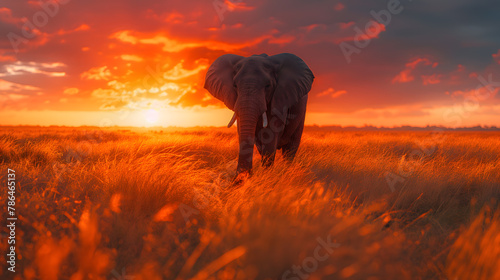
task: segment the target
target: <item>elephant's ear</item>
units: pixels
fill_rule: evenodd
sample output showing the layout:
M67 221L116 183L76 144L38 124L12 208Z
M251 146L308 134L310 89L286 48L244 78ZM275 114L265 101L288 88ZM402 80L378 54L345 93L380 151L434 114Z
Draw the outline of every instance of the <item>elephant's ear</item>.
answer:
M244 57L232 54L227 54L221 56L215 60L209 68L206 75L205 80L204 88L208 90L214 97L224 102L225 105L230 109L234 111L234 107L237 97L237 93L233 86L234 69L234 65Z
M295 104L310 91L315 76L303 60L295 55L286 53L276 55L268 57L276 67L277 84L272 99L272 112L282 119L285 123L286 114L287 110Z

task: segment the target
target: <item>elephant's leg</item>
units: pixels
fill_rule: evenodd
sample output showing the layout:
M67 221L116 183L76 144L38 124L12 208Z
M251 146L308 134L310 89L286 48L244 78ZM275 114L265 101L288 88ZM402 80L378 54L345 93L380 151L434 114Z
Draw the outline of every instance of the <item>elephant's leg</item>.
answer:
M287 160L292 161L296 154L300 144L304 126L306 109L307 101L307 96L305 96L296 105L291 107L288 113L287 119L288 119L287 125L285 128L284 139L285 144L281 146L282 148L283 157Z
M269 167L274 163L276 152L274 151L273 153L269 154L264 154L262 157L262 165L265 167Z
M289 142L284 145L283 145L282 149L283 157L287 160L292 162L298 150L300 144L304 126L304 119L302 119L301 122L291 136Z
M271 166L274 162L276 151L277 139L278 135L269 128L262 128L257 130L256 135L256 142L258 146L258 150L262 157L262 164L265 168Z
M299 145L293 145L290 143L282 147L282 151L283 155L284 158L289 161L293 161L294 158L298 150Z

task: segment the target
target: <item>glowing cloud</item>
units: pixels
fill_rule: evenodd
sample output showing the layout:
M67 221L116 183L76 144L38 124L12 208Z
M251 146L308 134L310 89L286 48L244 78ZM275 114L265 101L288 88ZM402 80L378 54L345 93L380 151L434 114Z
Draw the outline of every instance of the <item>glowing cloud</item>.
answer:
M68 88L64 90L63 93L69 95L73 95L78 94L79 90L78 88Z
M276 30L271 30L268 35L264 35L238 43L228 43L221 41L214 40L206 41L198 41L175 39L163 33L159 33L153 36L136 32L134 35L130 34L134 31L127 30L112 33L110 38L119 40L125 43L135 44L158 45L163 45L162 51L176 53L188 49L203 47L212 50L220 50L229 52L252 46L260 43L266 40L270 39L269 43L282 44L284 39L279 40L272 35L278 31ZM272 41L273 39L279 41ZM289 38L285 39L289 41Z
M18 92L24 90L28 90L32 91L35 90L39 90L39 88L33 86L20 84L7 81L0 79L0 91L7 92Z
M164 74L164 78L170 80L178 80L197 74L202 71L208 68L208 61L204 60L203 61L199 60L195 62L199 65L195 68L190 70L186 69L183 68L183 62L185 61L182 61L175 66Z
M139 62L143 61L143 58L139 56L136 55L124 54L120 56L121 59L125 61Z
M48 63L26 62L16 61L15 63L4 65L5 72L0 73L0 77L20 75L31 74L41 74L52 77L61 77L67 74L64 72L48 71L57 68L65 67L65 64L57 62L55 63Z
M2 55L0 52L0 62L10 61L14 61L16 60L14 56L10 55Z
M106 65L101 67L96 67L92 68L85 72L80 75L81 79L94 80L108 80L112 77L111 73L109 69L108 70Z
M323 96L330 96L332 98L337 98L347 93L347 91L346 90L342 90L336 91L332 88L328 88L328 89L322 92L321 92L317 95L318 97Z
M403 70L396 76L392 79L392 83L406 83L414 80L415 77L414 77L413 73L416 68L421 65L428 66L432 65L432 69L433 68L437 67L438 63L430 61L428 58L416 58L405 64L405 69ZM427 80L424 80L424 84L430 84L439 82L437 78L438 77L426 77Z

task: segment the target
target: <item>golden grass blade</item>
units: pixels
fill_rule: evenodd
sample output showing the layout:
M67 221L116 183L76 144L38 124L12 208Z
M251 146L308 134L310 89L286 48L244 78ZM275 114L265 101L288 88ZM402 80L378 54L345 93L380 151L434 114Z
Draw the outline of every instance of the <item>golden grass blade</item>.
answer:
M212 274L231 262L239 258L245 254L247 249L243 246L239 246L227 252L220 257L209 264L194 277L190 279L193 280L201 280L205 279Z

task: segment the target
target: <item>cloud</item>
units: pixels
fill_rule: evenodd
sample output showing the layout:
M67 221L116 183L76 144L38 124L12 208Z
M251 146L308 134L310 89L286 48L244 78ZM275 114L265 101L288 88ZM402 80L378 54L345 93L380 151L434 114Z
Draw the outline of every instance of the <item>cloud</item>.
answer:
M365 41L378 38L381 32L387 31L385 25L373 20L367 24L368 28L364 30L359 29L355 25L350 32L354 34L344 37L339 37L334 40L336 44L340 44L344 42L359 41ZM351 26L353 26L348 23L346 26L344 23L340 23L342 29L347 29Z
M77 88L68 88L64 90L63 93L69 95L75 95L79 93L79 89Z
M433 62L427 58L414 58L405 64L405 69L403 70L396 76L392 79L392 83L406 83L414 80L414 72L417 67L424 66L432 66L433 69L438 66L437 62ZM424 84L429 84L436 83L437 77L428 76L424 82ZM424 79L424 76L421 77Z
M144 60L142 57L135 55L128 54L124 54L120 56L121 59L125 61L140 62Z
M7 106L8 103L19 101L27 98L29 96L18 94L4 94L0 93L0 107Z
M482 86L481 86L471 89L459 90L451 92L446 92L447 95L456 96L461 96L465 98L470 101L478 101L476 102L483 101L488 99L492 99L496 96L497 96L500 90L500 87Z
M437 74L434 74L430 75L422 75L421 77L424 85L427 85L436 84L440 83L440 79L441 75Z
M326 29L326 25L322 24L313 24L309 25L301 27L299 27L307 32L310 32L314 30L315 29L319 29L324 30Z
M224 1L230 11L240 10L241 11L251 11L255 9L255 7L249 6L244 2L240 0L241 1L237 1L225 0Z
M201 74L208 68L209 62L205 59L198 59L189 67L185 67L185 61L182 60L173 66L166 65L157 65L156 71L148 73L148 75L138 80L125 79L121 80L112 80L107 83L108 88L99 88L92 91L91 96L102 103L101 110L115 110L124 108L130 110L147 109L155 100L164 104L176 105L183 104L215 103L215 100L198 100L191 95L198 93L199 84L191 82L194 78L198 79Z
M17 24L22 22L22 20L21 18L17 18L12 15L12 10L6 7L2 7L1 9L0 7L0 21L2 22L14 24Z
M255 9L255 7L249 6L247 6L247 4L241 0L236 0L238 1L232 0L216 0L213 3L215 10L222 15L223 15L225 11L251 11Z
M110 38L115 39L117 39L123 42L134 44L136 44L139 42L139 38L136 37L129 34L134 31L128 30L122 30L124 31L119 31L114 33L110 35Z
M187 42L183 43L178 41L174 39L169 38L163 34L159 34L151 37L140 38L141 34L132 35L133 31L129 30L123 30L125 31L114 32L110 37L110 38L119 40L123 42L132 44L134 45L139 43L146 44L153 44L153 45L157 44L164 45L163 50L170 52L178 52L183 50L187 48L192 48L201 46L203 44L192 42Z
M119 96L118 92L112 89L105 89L99 88L92 91L91 96L99 98L118 98Z
M339 11L340 11L344 10L345 6L346 5L344 5L340 2L338 3L334 6L334 10Z
M282 46L289 44L295 40L296 40L296 37L292 35L286 34L285 34L275 38L270 38L268 41L268 43L272 44L276 44Z
M170 13L165 16L164 17L164 21L170 23L175 24L179 24L183 23L185 18L184 15L176 11Z
M66 72L48 71L67 66L63 63L58 62L52 63L25 62L17 61L15 63L9 64L4 65L4 71L0 72L0 77L12 76L30 74L42 74L51 77L61 77L66 75Z
M492 55L492 56L497 63L500 64L500 48L497 53Z
M255 38L248 39L237 43L230 43L222 41L214 40L203 41L175 39L163 33L159 33L152 36L147 34L143 34L129 30L122 30L114 33L110 35L110 38L118 40L125 43L129 43L134 45L138 44L153 45L162 45L162 51L175 53L190 49L198 48L202 47L211 50L220 50L228 52L239 50L246 47L250 47L259 44L266 40L271 44L276 44L281 45L290 40L290 36L278 38L271 35L276 33L276 30L272 30L268 33Z
M0 53L0 62L10 61L14 61L16 60L14 56L10 55L1 55Z
M178 80L186 78L195 75L208 68L209 65L207 60L197 60L195 63L199 65L196 68L192 69L187 69L183 68L183 62L185 61L182 61L176 65L171 69L164 73L163 77L168 80Z
M108 66L102 66L100 67L94 67L85 72L84 72L79 76L83 79L92 80L109 80L112 76L111 72L110 71L107 67Z
M332 88L328 88L328 89L321 92L317 94L318 97L325 96L329 96L332 98L337 98L347 93L347 91L346 90L342 90L336 91Z
M64 35L69 34L80 31L85 31L90 29L90 26L86 24L81 24L81 25L73 29L68 30L60 29L61 30L57 31L57 35Z
M20 84L7 81L0 79L0 91L5 92L17 92L21 91L26 90L30 91L39 90L39 88L33 86Z
M340 22L340 25L341 29L346 29L356 24L355 23L354 21L350 21L348 22Z

